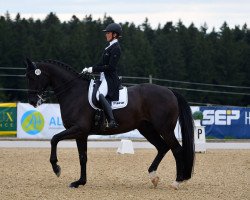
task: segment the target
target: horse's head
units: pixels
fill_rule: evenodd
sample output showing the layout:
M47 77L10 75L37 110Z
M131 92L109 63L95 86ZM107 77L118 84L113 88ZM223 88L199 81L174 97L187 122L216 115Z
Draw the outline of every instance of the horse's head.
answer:
M48 87L49 83L48 75L46 73L41 67L27 58L26 61L26 76L28 83L28 100L31 105L35 107L41 105L44 100L42 98L44 92L47 87Z

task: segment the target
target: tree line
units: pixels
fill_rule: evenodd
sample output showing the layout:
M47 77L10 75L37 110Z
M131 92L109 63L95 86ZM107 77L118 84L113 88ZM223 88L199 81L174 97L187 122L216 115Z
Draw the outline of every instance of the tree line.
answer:
M242 27L238 26L230 28L225 21L217 32L214 28L210 33L206 24L198 28L193 24L186 26L180 21L175 24L168 22L153 29L147 19L142 24L137 26L133 23L126 22L121 24L123 31L123 36L120 40L120 44L122 49L122 56L119 63L118 70L119 75L124 76L138 76L147 77L151 74L154 78L184 81L184 83L176 82L166 82L154 81L154 83L175 88L190 102L206 103L226 105L248 106L250 102L250 30L245 23ZM0 16L0 67L9 67L24 68L23 61L28 57L35 61L50 59L59 60L68 64L80 72L86 66L90 66L99 62L103 50L107 44L102 30L110 23L115 21L111 17L104 15L103 19L94 20L91 15L86 16L82 20L73 15L70 21L66 22L61 22L55 13L49 13L44 20L25 19L18 13L13 20L7 12L4 16ZM0 88L26 88L25 78L17 77L9 77L1 76L0 84ZM6 102L19 101L26 102L27 98L25 93L20 91L8 91L0 90L0 94L1 102ZM15 70L1 69L0 74L24 74L25 72L21 70ZM217 85L229 85L238 87L220 87ZM203 83L208 84L190 84L187 82Z

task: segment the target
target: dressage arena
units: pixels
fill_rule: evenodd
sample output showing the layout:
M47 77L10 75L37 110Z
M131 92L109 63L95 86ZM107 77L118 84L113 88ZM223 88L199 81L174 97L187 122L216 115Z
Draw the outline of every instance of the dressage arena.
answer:
M27 199L100 199L104 200L119 199L152 199L156 200L165 199L228 199L250 200L250 150L209 150L205 153L196 153L196 161L194 174L192 179L186 183L182 184L180 190L174 190L168 186L175 179L175 162L170 151L159 166L158 173L160 180L158 187L154 189L148 177L147 169L151 163L156 153L155 149L135 149L135 154L117 154L115 148L89 148L88 153L87 176L88 181L85 186L81 186L77 189L72 189L67 186L73 181L78 180L80 167L76 148L58 148L58 158L62 171L61 175L58 179L53 172L49 162L50 148L0 148L0 175L1 179L0 184L0 200Z

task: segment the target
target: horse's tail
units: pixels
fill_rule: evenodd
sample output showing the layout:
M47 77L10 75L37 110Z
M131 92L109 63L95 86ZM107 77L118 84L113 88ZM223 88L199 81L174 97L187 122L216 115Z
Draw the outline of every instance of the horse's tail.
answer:
M182 95L177 92L172 90L172 91L177 98L178 102L179 112L179 123L181 128L182 138L182 144L184 160L184 179L187 180L191 178L193 170L195 157L194 142L194 125L191 108L190 107L185 99Z

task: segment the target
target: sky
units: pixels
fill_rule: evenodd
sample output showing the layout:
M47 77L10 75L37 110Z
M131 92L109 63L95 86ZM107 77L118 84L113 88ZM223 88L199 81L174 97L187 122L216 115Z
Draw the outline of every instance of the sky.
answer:
M18 12L25 18L44 19L49 12L54 12L59 17L61 21L67 21L71 19L72 15L76 15L79 19L83 19L87 15L92 15L93 19L103 19L105 13L110 16L118 23L130 22L139 25L143 23L147 17L152 28L157 28L160 23L162 27L167 22L172 21L175 25L180 19L187 27L193 22L197 28L205 24L211 31L213 27L217 30L220 28L225 21L232 28L236 25L242 26L246 23L250 28L250 0L124 0L120 1L116 0L0 0L0 15L4 15L8 10L13 20Z

